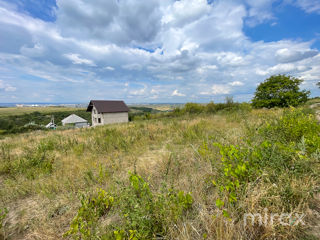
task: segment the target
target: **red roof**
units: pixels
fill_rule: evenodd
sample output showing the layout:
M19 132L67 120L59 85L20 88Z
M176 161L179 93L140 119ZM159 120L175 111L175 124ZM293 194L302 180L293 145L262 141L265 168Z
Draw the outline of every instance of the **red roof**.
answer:
M100 100L91 100L87 108L87 111L90 112L92 111L93 106L97 109L98 113L108 113L125 112L129 112L129 109L126 104L122 101L118 101Z

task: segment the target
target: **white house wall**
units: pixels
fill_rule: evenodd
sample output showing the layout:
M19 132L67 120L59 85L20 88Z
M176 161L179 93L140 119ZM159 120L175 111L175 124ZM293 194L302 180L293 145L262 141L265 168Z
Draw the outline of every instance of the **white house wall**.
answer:
M128 122L128 113L126 112L121 112L119 113L105 113L103 114L102 123L104 124L121 123Z
M98 118L101 118L102 117L100 113L99 115L95 107L93 105L92 112L92 126L100 125L102 124L98 124Z
M92 126L103 125L105 124L120 123L128 122L128 114L127 112L113 113L107 113L99 114L95 107L93 105L92 114ZM101 119L101 123L98 122L99 117Z

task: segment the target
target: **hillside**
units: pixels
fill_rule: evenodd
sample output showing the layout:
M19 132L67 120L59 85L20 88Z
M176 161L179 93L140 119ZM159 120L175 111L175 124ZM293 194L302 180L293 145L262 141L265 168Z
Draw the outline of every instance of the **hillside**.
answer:
M61 126L61 120L62 120L71 114L75 114L87 120L91 125L91 113L86 111L86 109L82 108L56 107L11 107L9 108L0 108L0 138L2 134L3 135L19 133L35 131L36 130L45 130L44 126L46 126L51 120L54 116L55 123L59 126ZM145 114L158 113L163 111L155 109L159 106L131 106L130 108L129 117L131 121L135 118L145 118ZM27 126L31 124L31 126Z
M84 129L44 132L34 132L10 136L0 140L0 227L0 238L9 239L194 239L319 239L320 173L320 127L309 109L263 110L253 110L246 108L241 110L221 111L217 113L183 114L121 124ZM244 224L244 214L267 213L292 213L293 218L285 219L289 225L283 225L277 220L260 225L256 222ZM296 220L304 213L304 226Z
M65 107L54 107L48 106L50 107L4 107L0 108L0 117L15 116L19 115L28 114L36 112L39 112L44 114L48 114L56 112L66 111L67 112L71 112L77 110L79 110L79 108Z

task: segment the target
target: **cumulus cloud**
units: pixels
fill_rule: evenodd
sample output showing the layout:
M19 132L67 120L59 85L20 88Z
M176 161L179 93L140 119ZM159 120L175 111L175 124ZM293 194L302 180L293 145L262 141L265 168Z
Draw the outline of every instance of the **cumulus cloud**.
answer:
M13 4L4 3L0 0L0 72L2 77L0 101L6 100L10 91L17 89L17 99L28 101L41 101L50 94L52 101L86 101L92 98L128 99L133 102L164 101L174 97L182 101L206 101L212 97L219 100L225 94L233 94L235 99L248 100L254 91L257 83L262 81L271 74L286 73L302 78L309 82L305 86L311 88L320 75L320 56L318 50L312 48L312 41L304 41L292 39L267 42L250 40L243 31L245 24L253 26L263 22L274 21L272 10L272 1L261 0L251 1L216 0L210 3L205 0L152 0L146 1L128 0L122 1L112 0L108 1L98 0L87 1L83 0L57 1L56 22L46 22L16 9ZM316 5L309 5L301 0L299 6L316 12ZM298 4L299 1L290 1L290 4Z
M11 85L6 83L2 80L0 80L0 90L3 90L7 92L12 92L16 91L16 87L11 86Z
M161 17L158 1L154 0L150 0L143 2L132 0L121 1L113 0L103 1L105 0L94 0L90 1L80 0L71 0L69 1L58 1L57 22L60 30L64 36L71 37L78 37L92 41L104 43L109 43L124 44L138 42L136 43L152 41L158 32L160 27Z
M133 64L127 64L122 66L123 69L130 70L134 70L139 71L143 68L142 67L140 64L136 63L131 63Z
M315 0L295 0L294 3L308 13L316 12L316 13L320 14L320 2Z
M65 57L69 59L75 64L85 64L91 66L95 66L94 62L91 60L83 58L80 57L79 54L64 54Z
M162 18L162 23L167 24L169 24L177 27L181 27L194 21L204 16L209 13L211 7L207 4L207 0L182 0L180 1L176 1L171 5L167 7L165 15Z
M139 96L144 95L145 91L145 88L138 90L130 91L130 95Z
M171 96L175 96L182 97L187 96L185 94L181 93L176 89L177 90L174 90L171 95Z
M277 50L276 55L277 58L279 62L285 63L299 61L306 58L310 58L316 56L319 52L316 50L309 50L299 51L291 49L291 50L287 48L285 48Z
M275 18L272 12L272 4L277 0L246 0L247 5L249 6L248 13L248 17L246 21L248 25L252 27L256 25L265 21L267 21L275 19Z
M225 84L213 84L210 90L208 91L204 91L199 94L204 95L223 95L228 94L232 91L231 90L230 86L229 86Z
M110 71L114 71L116 69L114 67L108 66L103 69Z
M229 84L229 85L234 86L240 86L244 85L244 83L239 81L234 81L230 83Z
M231 90L230 87L226 86L227 85L218 84L214 84L212 87L212 94L216 95L221 94L229 94Z

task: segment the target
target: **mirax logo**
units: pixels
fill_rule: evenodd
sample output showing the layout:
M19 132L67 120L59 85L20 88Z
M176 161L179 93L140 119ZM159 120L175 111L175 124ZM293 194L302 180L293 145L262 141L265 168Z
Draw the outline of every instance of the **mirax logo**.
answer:
M261 227L262 225L267 226L271 226L281 224L279 225L286 226L296 226L300 224L305 225L303 219L305 216L305 214L293 213L280 213L282 214L274 213L269 213L267 208L265 208L263 214L259 213L245 213L244 216L244 226L247 226L248 223L254 226L257 222Z

